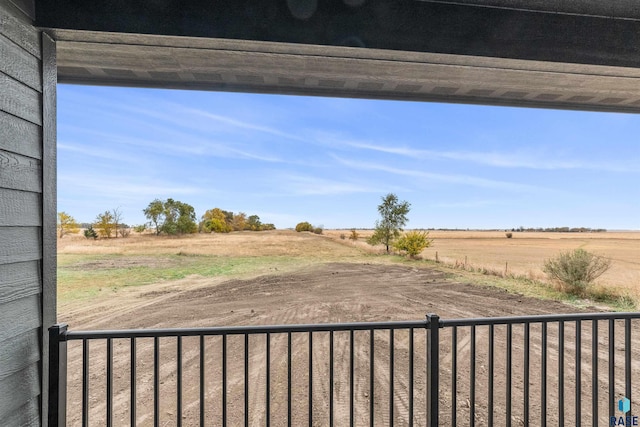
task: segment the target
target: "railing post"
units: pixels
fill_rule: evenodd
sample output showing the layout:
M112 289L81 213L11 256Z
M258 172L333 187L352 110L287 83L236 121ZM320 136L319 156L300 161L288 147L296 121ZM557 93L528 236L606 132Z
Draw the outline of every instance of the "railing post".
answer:
M66 334L68 326L65 324L57 324L49 328L49 376L48 427L66 427L66 407L67 367L67 351Z
M428 425L432 427L437 427L439 423L439 331L440 325L439 316L435 314L427 314L427 341L426 345L427 355L427 388L426 386L427 397L426 401L427 405L427 415Z

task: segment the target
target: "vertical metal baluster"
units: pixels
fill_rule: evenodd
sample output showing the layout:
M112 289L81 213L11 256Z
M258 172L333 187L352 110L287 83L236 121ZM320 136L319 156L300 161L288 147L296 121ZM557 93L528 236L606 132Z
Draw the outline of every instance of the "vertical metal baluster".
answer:
M625 380L626 386L625 397L631 402L633 402L632 397L632 370L631 337L631 319L627 318L625 321ZM631 406L627 416L632 416Z
M439 403L440 385L439 376L440 362L439 358L440 340L439 334L440 322L438 315L429 313L426 317L426 321L425 325L426 331L426 398L426 411L428 419L427 424L432 427L437 427L439 424Z
M177 336L177 357L176 361L177 367L177 391L176 404L177 408L176 415L176 423L178 427L182 427L182 336Z
M334 423L334 331L331 329L329 337L330 342L329 343L330 347L329 358L329 372L330 370L329 381L330 381L329 386L330 391L329 394L329 423L330 427L333 427Z
M111 427L113 424L113 418L112 414L113 410L113 343L112 338L107 338L107 350L106 381L106 426Z
M506 415L505 426L510 427L512 422L511 418L512 410L512 325L510 322L507 326L507 339L506 372Z
M349 382L350 386L350 426L353 427L354 425L354 398L355 392L354 369L354 331L350 329L350 378Z
M375 379L374 364L374 359L375 349L374 345L375 339L375 330L371 328L370 333L370 369L369 376L370 384L369 397L370 427L374 427L374 383Z
M414 423L413 419L414 395L413 389L414 387L414 329L410 327L409 332L409 409L409 427L413 427Z
M492 427L494 422L494 325L490 323L489 328L489 334L488 363L489 366L488 379L488 426Z
M615 319L609 319L609 329L608 333L609 337L609 364L608 368L609 374L609 418L615 415Z
M457 335L458 327L453 325L452 330L452 348L451 355L452 359L451 382L451 398L452 402L451 407L451 425L453 426L457 425L457 360L457 356L458 352L457 347Z
M88 409L89 401L89 340L83 338L82 342L83 350L83 361L82 374L83 378L82 385L82 427L89 427L89 413ZM135 400L132 400L132 405L135 405Z
M598 322L595 318L592 321L592 425L595 426L598 424L598 376Z
M475 360L476 358L476 325L471 325L470 350L470 376L469 380L470 394L470 413L469 426L474 427L475 425L475 388L476 366Z
M265 398L266 423L266 427L270 427L270 385L271 379L270 367L271 363L270 346L270 334L268 331L266 334L266 377L265 381L266 385Z
M528 322L523 325L524 329L524 418L524 425L529 426L530 412L529 400L530 394L530 371L529 373L530 365L530 325Z
M541 341L541 427L546 427L547 417L547 363L548 339L547 335L548 331L548 323L544 320L542 324Z
M200 376L200 386L199 390L200 394L200 426L204 427L205 423L205 336L200 334L199 340Z
M288 331L287 342L287 382L288 386L287 397L287 426L291 427L292 423L292 410L291 406L292 396L292 359L291 355L292 337L292 333Z
M159 354L159 337L154 337L154 426L159 427L160 423L159 416L160 416L159 395L159 375L160 377L159 370L160 361Z
M581 423L581 398L582 394L581 379L581 321L577 319L575 327L575 378L575 423L576 427L580 427Z
M313 427L313 332L310 331L308 335L309 351L308 374L309 378L309 382L308 389L309 387L308 400L308 414L309 426Z
M227 423L227 335L223 333L222 338L222 394L222 424L226 427Z
M389 366L389 375L390 379L389 390L389 422L391 427L393 427L394 423L394 330L390 328L389 344L390 350L389 359L390 357Z
M244 337L244 417L245 427L248 427L249 423L249 334L245 332Z
M564 321L559 321L558 324L558 423L559 427L563 427L565 423L564 422Z

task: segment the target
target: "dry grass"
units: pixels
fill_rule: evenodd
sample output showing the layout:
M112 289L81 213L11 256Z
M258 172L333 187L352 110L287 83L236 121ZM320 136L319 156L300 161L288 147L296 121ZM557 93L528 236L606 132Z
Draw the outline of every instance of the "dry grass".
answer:
M522 276L532 280L546 280L542 269L545 260L556 256L559 252L580 248L612 259L612 268L598 280L598 288L615 288L622 295L629 294L640 300L640 232L571 233L514 232L512 239L506 239L505 232L497 231L431 231L430 236L434 241L432 247L426 249L422 254L423 259L436 260L436 254L440 262L450 265L466 266L470 269L484 269L514 276ZM340 234L349 235L348 231L340 230L325 230L325 234L338 241ZM372 234L372 230L357 230L362 237L356 244L360 246L366 246L365 239Z
M196 268L195 274L216 275L221 271L234 276L241 274L264 274L269 268L294 269L320 262L397 262L397 258L374 256L384 253L382 246L372 247L365 242L373 230L357 230L361 238L355 242L348 239L349 230L325 230L324 236L287 230L277 230L266 232L237 232L226 234L200 234L178 237L171 237L135 234L125 239L88 240L78 235L66 236L58 241L59 264L63 273L71 275L75 264L105 271L102 264L95 264L96 260L103 263L106 256L124 259L155 258L145 264L148 269L143 284L155 279L154 270L159 270L157 263L166 270L160 278L182 277L189 268ZM507 239L504 232L460 231L432 231L429 236L434 239L433 246L422 252L422 258L428 260L438 259L442 265L455 266L464 270L537 281L546 280L542 268L545 260L563 251L581 248L612 259L612 268L600 278L592 294L615 295L640 301L640 232L578 233L514 233L513 238ZM193 255L197 260L179 260ZM78 284L87 279L78 276ZM218 264L218 270L207 264ZM137 267L122 264L120 267ZM108 279L113 275L104 273ZM61 289L65 289L63 279Z

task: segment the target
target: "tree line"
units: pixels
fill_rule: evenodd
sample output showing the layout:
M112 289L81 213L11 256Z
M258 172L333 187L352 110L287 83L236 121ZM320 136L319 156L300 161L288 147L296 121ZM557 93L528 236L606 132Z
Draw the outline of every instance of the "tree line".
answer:
M248 215L243 212L236 213L218 208L207 210L198 223L194 207L186 203L170 198L165 200L155 199L142 211L149 222L133 227L136 232L143 232L148 229L152 229L156 235L180 235L200 232L205 233L225 233L245 230L256 231L275 230L275 225L271 223L262 223L258 215ZM120 207L99 213L93 223L83 224L85 238L96 238L126 237L130 235L132 228L125 224L124 225ZM81 226L68 212L59 212L57 223L58 235L60 239L68 234L74 234L80 231Z

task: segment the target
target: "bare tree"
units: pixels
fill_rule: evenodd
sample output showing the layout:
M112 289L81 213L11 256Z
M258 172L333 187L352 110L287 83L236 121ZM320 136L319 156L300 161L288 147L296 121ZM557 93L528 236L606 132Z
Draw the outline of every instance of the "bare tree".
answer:
M120 226L122 219L122 213L120 207L119 207L112 209L111 213L112 219L115 229L115 233L116 239L118 236L119 224Z

